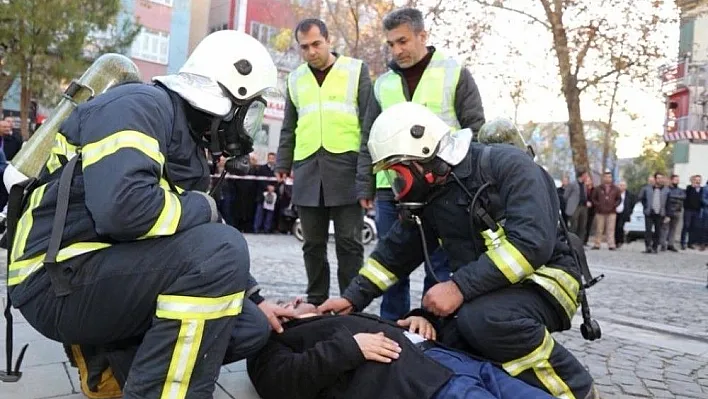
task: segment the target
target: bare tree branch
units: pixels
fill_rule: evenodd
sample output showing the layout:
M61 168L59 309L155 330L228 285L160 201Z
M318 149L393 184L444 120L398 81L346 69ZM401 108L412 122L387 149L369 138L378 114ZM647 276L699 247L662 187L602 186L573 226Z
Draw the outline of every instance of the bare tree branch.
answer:
M472 0L475 2L483 6L492 7L512 12L522 15L543 26L547 29L551 31L551 26L546 22L524 11L505 6L499 2L489 3L485 1L481 0Z
M591 79L587 79L579 81L585 83L579 87L579 91L582 92L588 88L588 87L595 86L611 75L618 72L618 68L614 68L610 70ZM624 68L625 70L636 64L636 61L632 60L633 61L628 62Z
M577 76L583 64L585 58L596 37L597 33L603 22L602 20L595 26L592 22L588 27L587 39L580 49L577 55L576 60L576 64L574 74Z

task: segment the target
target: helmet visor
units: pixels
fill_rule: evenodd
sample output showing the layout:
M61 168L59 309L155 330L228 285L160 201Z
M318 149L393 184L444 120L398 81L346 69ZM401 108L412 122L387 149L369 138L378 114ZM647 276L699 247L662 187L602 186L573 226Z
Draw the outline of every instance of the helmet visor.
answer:
M411 190L414 184L415 177L414 176L408 165L402 163L398 163L383 171L389 183L397 201L399 201L405 197Z

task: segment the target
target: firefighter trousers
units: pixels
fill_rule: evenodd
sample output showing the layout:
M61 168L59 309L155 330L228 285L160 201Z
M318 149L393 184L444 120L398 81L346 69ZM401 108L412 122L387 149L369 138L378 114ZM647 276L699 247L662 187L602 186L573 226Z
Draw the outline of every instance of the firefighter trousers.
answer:
M134 337L144 337L134 357L123 392L125 399L188 398L193 399L211 398L232 332L241 309L249 271L249 255L245 238L235 229L224 224L208 223L167 237L115 244L105 249L73 258L60 264L73 289L69 295L57 297L51 287L47 274L41 269L12 291L13 301L31 325L48 338L67 344L104 345ZM27 292L36 292L27 298Z
M568 329L569 322L562 312L540 288L532 284L512 286L484 295L462 305L453 321L458 332L473 353L499 364L508 374L547 391L555 397L567 399L584 399L591 389L593 381L589 373L577 359L565 348L553 339L550 333Z

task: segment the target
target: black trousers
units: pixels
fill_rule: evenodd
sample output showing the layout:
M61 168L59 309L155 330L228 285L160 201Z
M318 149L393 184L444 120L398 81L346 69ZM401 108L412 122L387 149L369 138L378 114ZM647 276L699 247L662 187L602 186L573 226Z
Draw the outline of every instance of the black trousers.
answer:
M11 291L13 301L31 325L48 338L67 344L102 346L142 336L142 342L136 352L123 392L126 399L169 397L174 398L211 398L224 356L241 309L249 271L249 256L246 242L238 231L224 224L208 223L169 237L121 243L99 251L72 258L60 264L72 287L73 293L60 297L55 296L44 268L40 269Z
M573 397L583 399L591 390L593 379L583 365L566 349L552 338L551 333L568 329L569 322L564 314L540 288L532 284L511 286L479 297L464 304L458 311L456 318L449 320L442 330L441 343L464 350L501 365L509 374L546 391L556 397Z
M652 213L653 214L645 215L645 246L647 250L652 249L657 251L659 244L660 240L661 230L663 227L663 217Z
M626 222L623 214L618 213L616 214L615 235L615 242L618 246L625 243L625 239L624 226Z
M308 278L307 295L308 302L315 304L320 304L328 299L330 286L330 269L327 257L327 248L329 225L331 219L334 223L335 246L338 263L337 273L340 292L341 295L352 280L357 274L363 263L364 248L362 242L363 217L364 213L359 203L350 205L330 207L308 207L298 206L298 212L301 222L304 241L302 248L305 266Z

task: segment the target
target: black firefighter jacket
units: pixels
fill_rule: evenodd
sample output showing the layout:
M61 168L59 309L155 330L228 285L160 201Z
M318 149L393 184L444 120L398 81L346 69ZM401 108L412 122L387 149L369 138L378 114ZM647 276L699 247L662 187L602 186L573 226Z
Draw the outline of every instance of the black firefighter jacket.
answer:
M536 284L543 288L565 320L566 328L577 309L580 271L573 261L572 256L559 227L559 201L552 178L525 153L510 145L491 145L489 168L482 178L478 160L485 145L472 142L468 156L452 170L473 196L486 180L496 182L480 195L480 201L498 224L495 230L488 229L478 218L471 219L469 211L471 197L450 177L439 194L430 201L420 214L429 252L440 244L448 254L453 273L452 279L459 287L467 303L487 293L516 284ZM424 261L420 231L416 225L408 225L398 220L386 236L380 240L364 266L343 294L358 310L362 309L400 278L408 275Z
M273 333L266 346L256 355L248 360L247 371L259 395L264 399L307 399L372 398L421 399L431 398L452 376L453 372L424 355L422 351L404 336L405 330L379 318L363 314L352 314L339 316L320 316L292 321L284 325L284 332L280 334ZM353 337L356 333L373 333L384 332L385 336L399 343L402 349L399 359L387 364L366 360Z
M13 303L18 307L49 285L49 278L41 269L37 272L32 260L40 259L47 250L57 203L58 181L65 164L80 151L83 159L73 178L68 210L59 258L64 259L81 254L81 245L108 246L114 243L133 241L146 237L171 235L211 221L216 212L214 200L205 193L210 184L210 172L205 152L190 135L184 101L161 86L139 83L131 83L118 86L77 107L61 125L52 154L41 172L39 185L32 193L25 214L29 223L20 222L13 250L13 265L28 264L13 270L23 289L13 293ZM256 281L249 276L247 294L257 290ZM178 191L173 193L165 178L165 168Z

